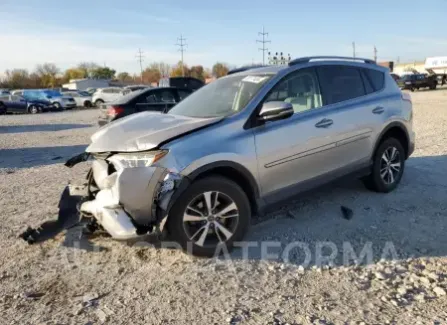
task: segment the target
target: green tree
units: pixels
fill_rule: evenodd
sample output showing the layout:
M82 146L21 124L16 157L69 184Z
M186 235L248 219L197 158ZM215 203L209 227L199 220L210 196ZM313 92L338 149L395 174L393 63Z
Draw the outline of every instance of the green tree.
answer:
M4 87L11 88L27 88L27 84L29 83L29 74L27 70L23 69L12 69L14 70L9 70L5 71L5 75L3 83Z
M38 65L36 68L36 73L39 77L41 83L43 87L55 87L57 84L57 75L59 72L59 70L55 64L51 63L43 63L45 64Z
M75 67L80 70L83 70L86 77L93 78L92 73L93 75L93 71L100 67L99 65L93 62L83 62L77 65L79 66Z
M69 82L69 80L74 79L81 79L86 78L88 77L88 73L83 69L75 68L70 68L65 71L63 79L65 82Z
M202 65L198 65L196 66L192 66L190 69L190 76L194 78L196 78L200 80L205 81L205 73L204 69Z
M214 65L212 68L212 73L217 79L228 74L229 69L227 65L223 63L218 62L214 64Z
M187 65L181 63L183 62L179 61L178 64L173 66L171 70L170 76L173 77L180 77L184 76L186 77L190 76L190 71Z
M117 79L122 82L129 82L133 80L131 76L128 72L121 72L117 75Z
M115 76L116 71L108 67L98 67L91 72L91 77L97 79L113 79Z
M160 71L156 68L149 66L143 72L143 81L141 82L154 83L158 83L161 77L161 75Z

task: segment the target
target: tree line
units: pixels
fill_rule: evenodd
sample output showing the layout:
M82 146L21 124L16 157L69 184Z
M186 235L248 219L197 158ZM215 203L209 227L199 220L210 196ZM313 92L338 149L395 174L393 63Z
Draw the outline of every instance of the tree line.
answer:
M218 78L227 74L229 70L228 64L217 62L211 69L205 68L201 65L189 66L180 62L175 65L171 65L164 62L155 62L150 64L143 70L142 74L131 74L125 71L117 73L114 69L91 62L85 62L64 71L60 69L53 63L38 64L34 71L30 72L25 69L18 69L6 70L3 77L0 77L0 88L16 89L25 88L54 88L59 87L73 79L81 79L85 78L117 80L127 84L137 83L150 84L158 83L161 78L183 76L196 78L205 81L205 79L213 77Z

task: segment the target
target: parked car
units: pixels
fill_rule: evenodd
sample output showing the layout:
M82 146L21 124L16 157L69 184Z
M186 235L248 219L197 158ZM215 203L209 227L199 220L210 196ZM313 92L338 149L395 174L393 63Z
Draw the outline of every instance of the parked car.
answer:
M93 106L92 101L92 97L88 92L84 91L65 91L61 93L65 96L71 96L75 101L77 107L86 107L88 108Z
M132 114L145 111L168 112L172 107L192 93L192 90L175 88L147 88L142 90L132 92L112 102L100 105L100 114L98 124L101 126L118 119Z
M125 87L124 88L124 89L132 91L143 90L141 89L151 88L150 86L146 85L130 85Z
M44 103L38 100L34 101L28 101L23 97L16 95L0 95L0 114L13 113L26 113L35 114L41 112L50 110L50 103L48 102Z
M205 85L205 83L201 80L191 77L171 77L169 78L164 78L159 81L159 87L173 87L186 89L190 89L194 91L199 89Z
M109 88L105 88L97 89L96 91L92 96L92 102L93 102L95 106L99 107L100 105L104 103L113 101L117 99L125 94L130 92L130 90L124 90L123 88L115 87L107 87Z
M15 90L11 93L14 95L18 95L24 97L28 101L49 101L52 107L57 110L70 109L76 107L76 103L71 96L66 96L62 95L59 91L48 89L27 89L23 90Z
M11 92L7 89L0 89L0 96L3 95L9 95L10 93Z
M408 74L401 77L397 82L401 89L407 89L413 91L416 89L418 90L422 88L436 89L438 83L437 79L435 75L421 74Z
M98 88L87 88L85 91L91 95L92 95L96 92Z
M93 159L88 186L83 189L89 193L83 200L79 188L67 187L63 194L59 206L75 210L77 199L81 199L80 210L84 215L88 214L116 239L138 238L159 227L191 254L210 256L242 240L248 228L252 214L262 214L268 206L282 201L299 193L348 175L361 177L367 187L375 191L385 193L393 191L401 181L407 159L414 151L415 135L412 129L412 104L410 95L401 92L386 68L378 66L373 60L347 57L308 57L293 60L286 66L273 66L242 71L216 80L193 93L165 114L146 112L133 115L105 126L94 134L85 152L67 161L66 165L71 166L88 159Z

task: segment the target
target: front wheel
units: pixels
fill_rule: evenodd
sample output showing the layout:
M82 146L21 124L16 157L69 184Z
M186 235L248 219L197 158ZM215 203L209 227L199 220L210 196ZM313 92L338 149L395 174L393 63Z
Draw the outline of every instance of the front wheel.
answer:
M55 109L60 110L62 109L62 107L60 103L59 102L55 102L53 105Z
M392 191L397 187L401 180L404 171L405 163L405 151L400 141L394 138L388 138L381 143L375 153L373 163L372 172L364 181L366 187L377 192L387 193Z
M28 110L30 114L35 114L39 113L40 110L39 109L36 105L31 105Z
M244 191L234 182L226 178L215 176L211 176L192 183L188 189L177 199L168 216L167 225L170 237L181 245L188 253L199 256L213 256L231 249L234 243L242 239L247 231L249 226L251 215L250 203Z

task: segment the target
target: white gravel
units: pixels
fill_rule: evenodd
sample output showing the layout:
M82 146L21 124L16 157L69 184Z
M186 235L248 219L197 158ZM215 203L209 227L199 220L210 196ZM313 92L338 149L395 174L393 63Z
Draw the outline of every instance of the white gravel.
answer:
M61 162L82 151L96 127L98 111L90 110L34 115L16 115L0 116L0 210L3 223L0 229L0 324L277 324L447 324L447 318L447 137L447 88L412 93L417 147L408 161L402 183L395 192L385 195L368 192L358 181L336 183L303 196L256 222L247 238L259 246L250 250L249 259L242 259L242 250L236 250L230 259L211 260L194 258L176 250L139 247L117 242L101 236L90 239L93 249L71 247L78 232L74 229L42 244L30 246L16 237L27 225L36 226L45 220L55 218L60 193L68 181L85 177L87 163L68 170ZM292 250L287 261L262 259L261 241L273 241L283 249L291 242L299 242L313 253L307 268L299 267L304 261L303 249ZM364 247L373 249L373 260L367 266L342 266L351 247L358 256ZM332 267L316 267L316 252L323 244L325 256L337 249ZM350 221L341 217L340 204L355 211Z

